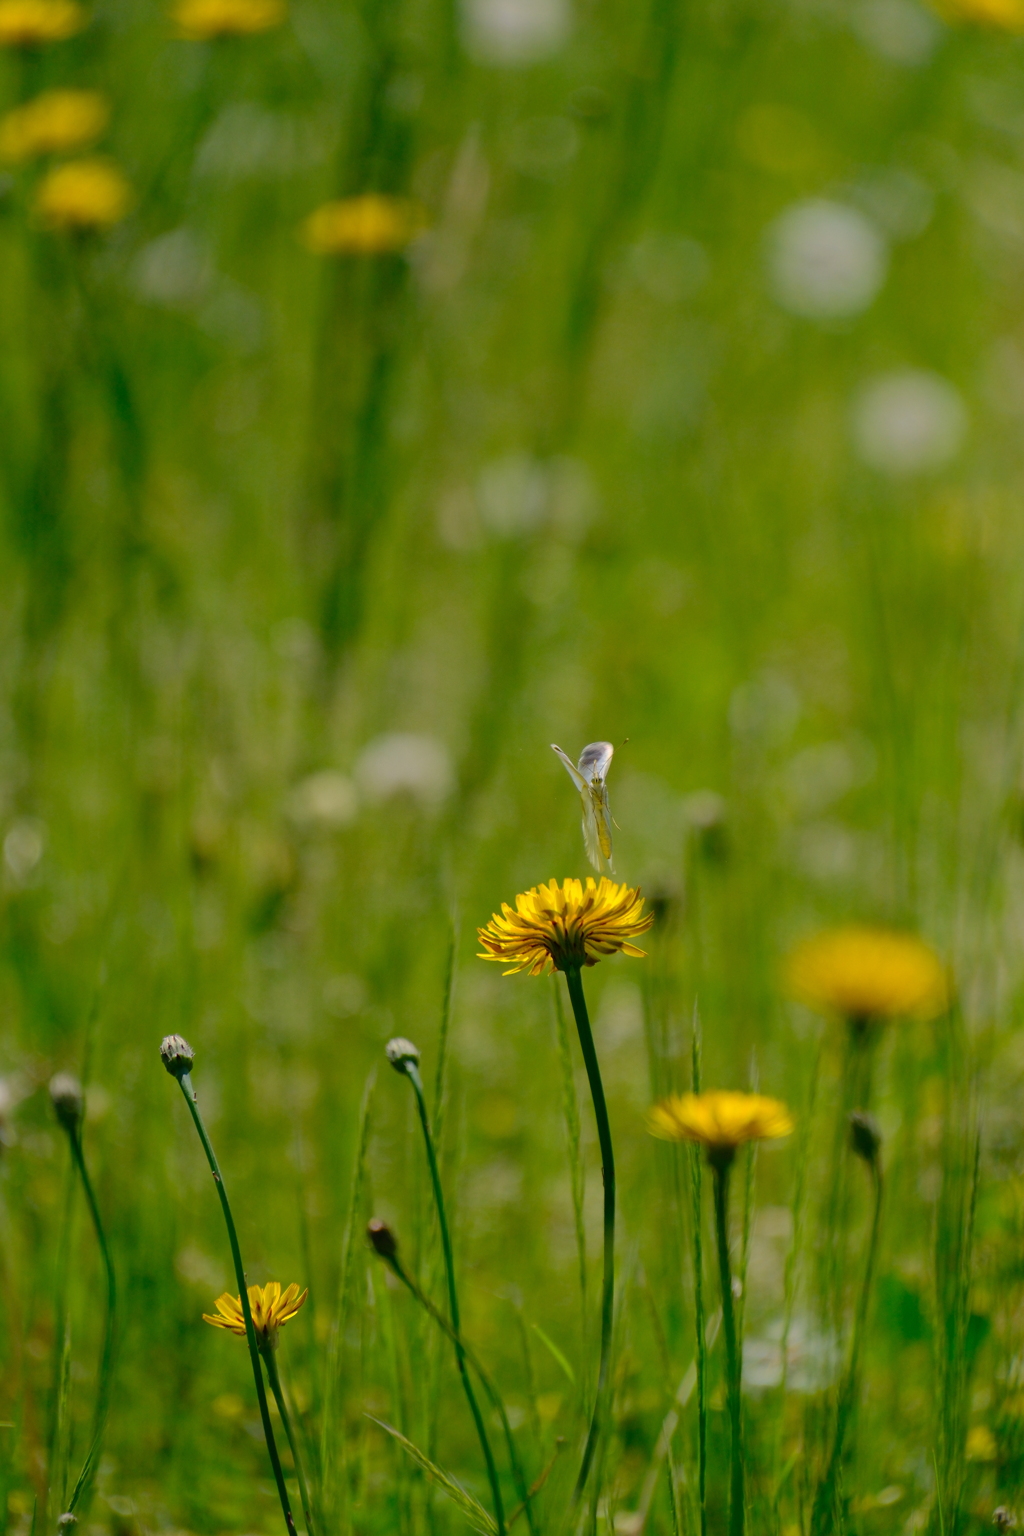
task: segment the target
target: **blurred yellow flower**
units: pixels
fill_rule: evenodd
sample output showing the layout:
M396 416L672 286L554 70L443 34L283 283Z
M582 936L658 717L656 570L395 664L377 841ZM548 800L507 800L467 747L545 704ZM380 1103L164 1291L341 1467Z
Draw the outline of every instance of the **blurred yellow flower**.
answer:
M1024 3L1020 0L933 0L934 8L943 19L954 24L958 23L975 24L1015 33L1024 32Z
M561 886L554 880L517 896L515 910L503 902L501 914L493 914L489 923L477 931L484 949L479 957L508 965L505 975L524 970L535 976L597 963L603 957L619 952L639 958L646 954L627 941L646 932L654 922L653 914L642 914L643 900L640 891L602 877L598 884L589 876L584 885L579 879L566 879Z
M110 108L106 98L94 90L48 90L25 104L10 111L0 119L0 160L16 162L43 155L72 152L86 147L102 134L109 120Z
M32 47L69 38L86 25L86 14L76 0L0 0L0 46L15 47Z
M983 1462L992 1462L998 1458L998 1446L995 1436L990 1428L983 1424L977 1424L969 1430L966 1440L966 1455L968 1460Z
M712 1090L698 1094L671 1095L655 1104L647 1113L646 1122L649 1133L663 1140L700 1142L713 1152L732 1151L741 1144L754 1140L782 1138L792 1132L794 1123L786 1105L779 1101L762 1095L723 1090Z
M301 225L301 236L306 247L315 254L330 255L354 254L359 255L391 253L401 250L425 228L424 212L414 201L375 193L366 194L322 204Z
M109 227L124 218L131 203L131 189L121 170L114 163L98 158L85 158L53 167L41 181L35 197L35 214L40 223L53 230L80 231Z
M282 1293L281 1283L274 1281L261 1288L256 1285L248 1287L248 1294L255 1332L259 1343L275 1346L277 1331L295 1316L306 1300L308 1288L300 1293L297 1283L290 1284ZM244 1337L246 1331L240 1298L224 1292L216 1301L217 1315L203 1314L203 1320L214 1326Z
M913 935L877 928L849 926L825 932L799 944L790 955L783 974L789 994L813 1008L859 1022L878 1021L895 1017L932 1018L947 1009L951 999L951 981L946 967L931 948Z
M170 15L180 37L190 40L203 41L220 37L250 35L273 29L283 24L287 15L286 0L178 0Z

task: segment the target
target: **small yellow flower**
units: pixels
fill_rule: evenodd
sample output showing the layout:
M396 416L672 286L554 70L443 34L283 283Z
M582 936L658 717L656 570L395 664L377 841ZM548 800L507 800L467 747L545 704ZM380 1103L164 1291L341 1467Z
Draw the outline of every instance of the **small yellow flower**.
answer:
M732 1153L739 1145L754 1140L782 1138L789 1135L795 1126L786 1104L762 1095L722 1090L712 1090L698 1094L671 1095L655 1104L647 1113L646 1122L649 1133L663 1140L699 1142L708 1148L710 1154Z
M282 1292L280 1282L273 1281L262 1288L256 1285L248 1287L248 1296L258 1343L275 1347L277 1331L295 1316L306 1300L308 1289L299 1292L298 1284L292 1283ZM214 1326L244 1337L246 1332L240 1298L224 1292L216 1301L217 1315L203 1314L203 1320Z
M44 155L73 152L86 147L102 134L108 123L110 111L106 98L94 90L48 90L27 103L8 112L0 121L0 158L8 162L18 162Z
M877 928L851 926L822 933L796 946L785 967L785 983L791 995L820 1012L837 1014L853 1022L864 1023L899 1017L930 1019L947 1009L952 996L949 974L936 953L920 939L908 934Z
M287 15L286 0L179 0L172 10L171 17L179 36L189 40L202 41L223 37L249 35L271 30L283 24Z
M426 227L423 211L414 201L375 193L362 195L323 204L306 219L301 228L302 241L311 252L322 255L367 255L397 252L409 244Z
M524 970L535 976L595 964L603 957L619 952L641 959L646 954L627 941L646 932L654 922L653 914L644 915L641 892L602 877L598 884L589 876L584 885L579 879L566 879L560 887L554 879L517 896L515 910L503 902L501 914L494 914L488 924L477 931L484 949L479 957L508 965L505 975Z
M992 1462L998 1459L998 1444L992 1430L984 1424L979 1424L972 1427L967 1435L965 1448L967 1459L980 1462Z
M71 231L95 230L116 224L125 217L131 202L131 189L123 174L115 164L99 158L84 158L54 167L44 177L36 193L35 214L41 224L54 230Z
M15 47L33 47L70 38L86 25L86 16L81 6L74 0L0 0L0 46Z

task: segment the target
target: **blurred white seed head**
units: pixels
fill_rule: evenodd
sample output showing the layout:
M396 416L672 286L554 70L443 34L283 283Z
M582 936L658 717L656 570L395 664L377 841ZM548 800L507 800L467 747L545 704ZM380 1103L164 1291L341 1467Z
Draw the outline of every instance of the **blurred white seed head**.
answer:
M429 735L397 732L382 735L374 739L364 748L355 765L355 779L361 793L368 801L381 802L400 794L406 794L427 805L437 805L447 797L454 785L454 773L449 754L441 742Z
M468 51L481 62L509 66L526 65L557 53L567 41L572 29L572 16L569 0L464 0L464 36Z
M952 460L962 447L968 424L967 410L957 390L941 376L922 370L907 370L882 375L865 386L854 404L851 425L854 444L859 457L872 468L896 477L942 468Z
M884 283L887 269L887 244L875 223L865 214L842 203L818 199L798 203L783 212L769 230L767 250L768 272L772 293L780 305L793 314L818 319L837 319L859 314L871 304Z
M337 770L325 769L310 775L295 785L288 797L287 810L292 819L301 826L331 828L339 828L351 824L358 811L358 795L352 780Z

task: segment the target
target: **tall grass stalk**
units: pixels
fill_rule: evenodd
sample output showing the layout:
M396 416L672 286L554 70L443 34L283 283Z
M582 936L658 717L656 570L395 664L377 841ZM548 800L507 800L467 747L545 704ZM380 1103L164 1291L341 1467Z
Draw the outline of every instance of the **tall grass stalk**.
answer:
M418 1062L418 1052L406 1041L397 1041L389 1045L389 1058L396 1069L408 1079L413 1089L424 1140L426 1154L441 1239L453 1343L459 1375L475 1426L486 1466L499 1536L503 1536L505 1528L505 1514L497 1470L484 1422L466 1364L466 1354L461 1339L460 1313L452 1247L440 1175Z
M703 1224L703 1164L698 1145L692 1144L687 1148L690 1164L691 1202L693 1230L694 1306L696 1337L695 1350L698 1429L698 1500L700 1536L707 1536L706 1488L707 1484L707 1346L705 1322L702 1230ZM695 1004L693 1026L691 1066L692 1091L697 1094L701 1092L702 1070L702 1045L699 1015Z
M167 1070L178 1082L207 1159L218 1194L227 1231L246 1334L264 1435L286 1526L289 1536L296 1536L296 1530L269 1412L259 1348L253 1321L246 1278L235 1225L221 1171L198 1106L197 1097L191 1083L190 1070L195 1057L191 1048L181 1037L169 1036L162 1043L161 1056Z
M831 1448L825 1470L815 1493L811 1522L811 1536L826 1536L843 1530L843 1517L841 1508L843 1461L847 1434L858 1399L860 1362L877 1255L883 1200L883 1175L877 1136L869 1126L868 1131L873 1139L873 1151L870 1156L862 1145L858 1153L868 1165L873 1187L873 1211L864 1271L854 1321L849 1358L839 1392ZM856 1147L857 1127L854 1123L854 1143Z
M721 1292L722 1320L726 1354L727 1402L730 1424L730 1469L729 1536L743 1536L745 1525L745 1487L742 1424L741 1378L742 1362L733 1293L728 1230L728 1202L729 1180L733 1151L729 1148L728 1155L715 1149L711 1158L718 1262Z
M614 1256L616 1189L614 1154L602 1080L579 967L566 968L565 975L592 1097L602 1164L603 1188L603 1270L599 1369L592 1416L573 1496L573 1506L577 1505L585 1488L604 1422L610 1365L614 1317Z
M372 1245L398 1279L456 1348L476 1373L485 1393L501 1423L508 1453L511 1471L521 1503L515 1514L525 1513L530 1530L536 1536L537 1526L532 1504L533 1490L528 1487L504 1401L475 1351L430 1299L399 1258L395 1236L380 1223L371 1223L370 1234ZM512 1515L506 1523L511 1524Z
M339 1512L341 1529L346 1529L349 1516L349 1493L345 1436L338 1434L336 1428L340 1367L351 1295L355 1250L355 1236L360 1217L366 1178L366 1165L371 1119L371 1107L377 1072L373 1069L368 1075L364 1086L350 1187L348 1211L343 1238L335 1316L329 1339L325 1369L320 1442L321 1498L322 1512L328 1515L335 1510L336 1466L340 1460L341 1480L341 1506Z

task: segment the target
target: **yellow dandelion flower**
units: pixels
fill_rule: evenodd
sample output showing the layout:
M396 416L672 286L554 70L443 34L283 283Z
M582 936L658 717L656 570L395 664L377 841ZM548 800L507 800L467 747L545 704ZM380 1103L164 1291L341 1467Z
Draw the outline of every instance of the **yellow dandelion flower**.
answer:
M53 167L41 181L35 197L35 215L40 224L51 229L65 231L97 230L117 223L125 217L131 203L131 189L121 170L113 163L100 158L84 158Z
M675 1141L691 1141L703 1144L712 1156L731 1155L739 1145L750 1141L786 1137L794 1130L794 1124L787 1106L778 1100L757 1094L722 1090L712 1090L696 1094L672 1095L656 1103L647 1113L646 1121L649 1132L660 1139Z
M86 26L86 14L76 0L0 0L0 46L15 47L35 47L69 38Z
M302 241L312 253L322 255L366 255L392 253L402 250L426 227L423 211L414 201L376 193L362 195L323 204L306 219L301 228Z
M106 98L96 91L67 89L46 91L27 103L10 111L0 119L0 158L8 162L18 162L44 155L73 152L88 146L102 134L109 120L110 108Z
M640 891L602 877L598 884L589 876L584 885L579 879L566 879L561 886L553 880L517 896L515 910L503 902L501 914L493 914L489 924L478 929L478 937L484 948L479 957L508 965L505 975L525 970L534 976L595 965L600 959L618 952L637 958L646 954L628 941L646 932L654 922L653 914L643 914L643 900Z
M179 36L188 40L202 41L231 36L251 35L270 30L283 24L287 15L286 0L178 0L170 15Z
M257 1339L260 1344L275 1347L277 1331L295 1316L306 1300L308 1288L300 1293L298 1284L292 1283L283 1292L279 1282L274 1281L261 1288L257 1285L248 1287L248 1295ZM244 1338L246 1331L240 1298L224 1292L216 1301L217 1315L203 1314L203 1321Z
M912 935L878 928L849 926L822 933L798 945L786 963L784 978L789 993L812 1008L862 1024L899 1017L926 1019L935 1017L948 1007L951 999L951 979L945 966L931 947Z

